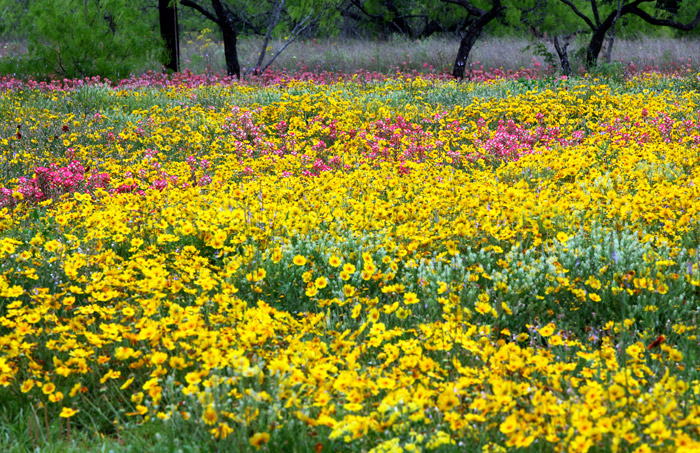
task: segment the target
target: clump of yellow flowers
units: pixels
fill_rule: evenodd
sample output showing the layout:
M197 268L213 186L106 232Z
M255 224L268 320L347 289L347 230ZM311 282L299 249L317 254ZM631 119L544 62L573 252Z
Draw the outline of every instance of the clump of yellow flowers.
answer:
M25 407L86 427L117 433L152 423L170 436L190 436L201 448L233 451L296 448L302 451L509 451L519 448L543 451L698 451L700 447L700 381L697 327L700 306L700 158L699 75L648 75L617 83L588 78L559 80L533 85L515 81L460 83L397 76L383 81L346 80L323 85L293 80L262 86L224 83L109 87L90 84L62 90L15 86L2 92L0 130L0 398L10 411Z

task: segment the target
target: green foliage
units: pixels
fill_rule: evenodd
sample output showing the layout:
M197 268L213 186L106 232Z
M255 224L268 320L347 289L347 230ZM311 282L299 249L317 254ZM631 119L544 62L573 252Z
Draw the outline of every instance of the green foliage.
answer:
M28 0L17 0L9 1L5 0L0 2L0 36L13 38L21 35L22 30L20 25L21 19L26 9Z
M24 28L28 33L28 54L3 61L0 68L4 72L21 73L41 78L58 76L72 78L88 77L98 75L108 78L120 78L141 70L149 61L157 58L163 50L156 24L155 9L135 6L127 0L68 0L61 2L49 0L29 0L22 22ZM21 3L17 3L13 9L8 5L13 2L4 1L4 5L16 15L20 15Z

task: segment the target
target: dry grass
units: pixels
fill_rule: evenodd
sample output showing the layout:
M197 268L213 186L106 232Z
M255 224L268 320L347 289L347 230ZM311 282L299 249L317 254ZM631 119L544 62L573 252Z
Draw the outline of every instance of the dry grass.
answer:
M675 63L690 64L692 68L696 69L700 68L700 41L696 39L684 39L658 38L652 39L644 38L637 40L621 40L615 44L613 51L613 60L621 60L629 62L634 62L637 66L656 65L663 65Z
M274 67L278 69L295 70L303 67L314 70L353 72L359 69L386 72L402 69L422 71L450 71L459 45L458 38L437 37L419 41L411 41L398 38L386 41L340 40L311 40L292 43L275 61ZM690 65L694 70L700 68L700 42L696 39L643 38L639 39L617 39L611 56L614 62L632 62L639 67L649 65L661 68L672 65ZM480 39L473 50L469 60L474 68L500 68L506 70L514 70L533 67L535 63L545 66L547 61L540 55L535 55L533 42L522 38L494 38ZM213 71L225 70L223 50L212 33L187 41L183 39L182 55L183 67L188 67L195 72L202 72L209 66ZM255 63L260 47L260 39L244 39L239 42L239 56L241 65L245 68ZM271 43L268 56L276 51L282 43L278 41ZM570 45L571 50L583 47L586 43L582 40ZM545 43L546 49L556 57L552 43Z

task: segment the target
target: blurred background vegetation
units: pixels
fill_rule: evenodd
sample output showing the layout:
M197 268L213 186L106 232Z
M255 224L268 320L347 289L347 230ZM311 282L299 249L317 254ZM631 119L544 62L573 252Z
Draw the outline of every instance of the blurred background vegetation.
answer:
M450 72L459 77L465 70L499 68L505 70L539 67L566 74L591 68L630 64L662 68L683 65L696 69L700 60L700 7L695 0L267 0L151 0L140 2L121 0L0 0L0 73L13 77L54 78L77 78L99 76L115 80L151 70L188 69L196 73L224 71L240 77L251 77L267 69L353 72L360 69L384 72L407 70L423 72ZM162 24L165 10L175 12L177 35L169 41Z

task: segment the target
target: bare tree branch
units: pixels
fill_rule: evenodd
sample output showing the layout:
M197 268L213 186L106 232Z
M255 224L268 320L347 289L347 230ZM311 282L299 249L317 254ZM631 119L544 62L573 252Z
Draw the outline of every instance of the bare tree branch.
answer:
M267 63L262 70L263 73L285 49L292 43L297 39L300 34L310 27L312 22L310 20L313 15L313 10L300 22L295 26L290 35L290 37L271 58Z
M599 26L601 25L600 20L597 4L597 0L590 0L591 5L596 25Z
M364 6L359 0L351 0L351 4L358 8L362 13L371 18L375 20L382 20L383 16L379 15L371 14Z
M219 25L221 24L218 18L212 13L211 13L206 9L197 3L191 0L181 0L181 4L196 10L210 20L214 22Z
M700 22L700 11L699 9L693 21L687 24L667 19L661 19L652 16L636 6L632 6L629 11L652 25L662 26L666 26L684 31L692 31Z
M440 0L445 3L454 4L460 6L464 8L471 14L479 16L486 14L486 11L479 8L473 5L467 0Z
M597 28L595 24L584 14L569 0L559 0L561 1L572 9L573 12L586 22L586 23L593 31Z
M280 15L282 10L284 6L285 0L278 0L275 4L265 37L263 41L256 65L252 67L247 70L246 75L253 71L258 71L264 60L268 44L271 37L272 32L279 22Z

